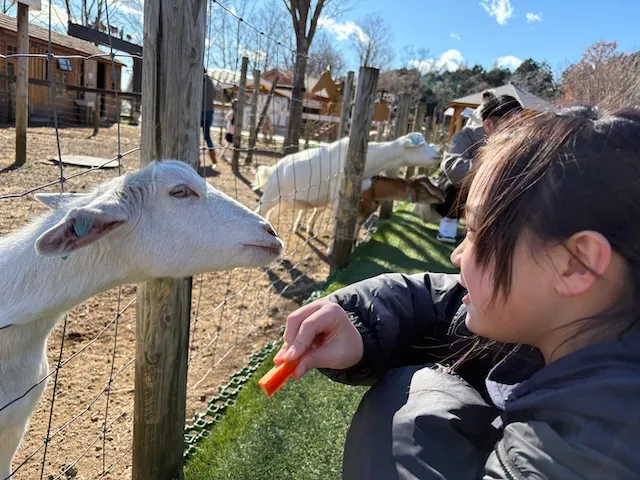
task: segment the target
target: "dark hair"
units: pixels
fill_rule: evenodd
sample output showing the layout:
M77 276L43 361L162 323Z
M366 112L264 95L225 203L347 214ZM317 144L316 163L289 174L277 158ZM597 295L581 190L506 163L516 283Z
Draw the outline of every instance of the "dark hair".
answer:
M487 95L484 106L481 111L481 114L483 121L490 119L500 119L510 114L521 112L523 110L522 106L518 100L512 96L508 95L502 95L498 96L492 95Z
M476 164L463 185L467 191L479 167L487 163L490 178L482 194L483 202L476 211L466 213L473 218L475 259L485 269L493 262L494 286L494 300L500 292L509 295L513 274L513 254L518 240L525 231L537 243L546 245L561 244L578 231L595 230L608 240L613 250L625 260L629 276L628 298L616 304L615 311L602 313L623 319L618 333L622 334L634 325L640 311L640 210L640 109L623 109L607 112L592 106L577 106L554 112L526 112L502 125L480 150Z
M491 89L487 89L482 92L482 96L483 102L485 102L490 99L495 97L495 92Z

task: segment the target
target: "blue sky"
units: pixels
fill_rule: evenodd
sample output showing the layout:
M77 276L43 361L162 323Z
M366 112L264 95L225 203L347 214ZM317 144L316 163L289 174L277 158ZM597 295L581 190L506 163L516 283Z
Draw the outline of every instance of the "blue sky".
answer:
M394 35L393 46L397 53L406 44L428 48L433 57L448 60L451 68L462 59L470 65L478 63L489 69L497 59L503 58L505 64L517 65L517 59L533 58L538 61L547 60L555 71L565 63L578 61L586 47L599 40L617 41L620 51L634 51L640 48L639 24L640 14L640 0L610 0L606 2L593 0L351 0L351 8L338 20L342 24L356 22L369 12L377 12L388 22Z
M478 63L489 69L495 62L514 68L523 60L530 57L538 61L548 61L555 73L559 73L570 63L577 61L588 46L600 40L617 41L620 51L635 51L640 50L640 38L638 24L640 17L640 0L519 0L347 0L350 8L338 17L324 21L324 29L333 37L353 68L357 63L349 36L358 33L357 23L368 13L377 13L384 18L393 34L393 47L396 53L395 67L400 66L402 46L411 44L418 48L426 48L437 65L454 70L462 62L472 65ZM56 27L66 30L67 20L62 0L53 0L54 10L53 20ZM126 14L141 9L143 0L125 0L117 2L119 13ZM42 11L31 11L31 21L47 22L49 0L42 0ZM232 5L234 0L220 0L223 4Z

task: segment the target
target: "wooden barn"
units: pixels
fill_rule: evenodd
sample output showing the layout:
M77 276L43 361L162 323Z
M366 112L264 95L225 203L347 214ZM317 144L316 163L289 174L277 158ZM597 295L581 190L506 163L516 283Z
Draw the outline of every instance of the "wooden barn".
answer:
M303 105L303 117L319 121L326 120L330 123L339 123L343 101L344 80L334 80L330 69L326 69L319 78L305 76L305 97ZM277 91L290 99L293 88L293 72L273 69L262 75L265 80L272 81L276 76L279 78ZM389 115L389 107L385 102L377 101L374 110L373 122L387 121Z
M116 59L112 60L116 71L112 71L112 61L108 56L89 59L75 58L56 58L52 66L53 76L55 83L55 103L60 124L89 125L92 121L94 104L97 94L101 120L108 123L116 122L118 113L113 92L116 83L120 91L122 63ZM29 58L29 115L31 123L50 123L53 117L52 103L46 58ZM15 114L15 75L17 71L17 59L0 59L0 124L13 123ZM56 56L79 56L86 57L106 53L91 43L52 31L51 33L52 51ZM0 13L0 53L8 55L17 53L17 19ZM47 55L49 30L30 23L29 28L29 53Z

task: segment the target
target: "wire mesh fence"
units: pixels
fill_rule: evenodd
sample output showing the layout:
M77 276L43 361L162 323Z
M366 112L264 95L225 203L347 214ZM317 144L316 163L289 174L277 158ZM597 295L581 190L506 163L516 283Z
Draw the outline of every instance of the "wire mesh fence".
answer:
M136 338L136 284L132 284L105 291L71 308L52 329L46 350L50 371L40 370L34 382L10 382L4 365L20 356L15 350L0 351L0 438L5 439L22 426L13 423L28 400L36 405L7 478L130 478L132 462L134 378ZM269 181L276 183L278 194L270 220L284 242L286 251L278 262L259 269L236 269L229 272L204 274L194 277L188 354L187 419L206 409L208 400L218 392L218 387L268 341L276 339L288 313L303 302L330 273L327 252L333 241L334 214L327 201L337 193L347 145L332 150L326 144L338 140L339 128L310 120L305 122L298 158L311 164L315 155L323 165L319 173L307 169L297 175L295 165L284 175L276 168ZM5 66L27 55L32 66L43 64L45 80L32 82L30 93L40 106L32 118L42 118L42 127L33 121L28 131L28 164L15 170L10 164L14 154L15 129L0 129L0 156L4 169L0 175L0 234L5 235L26 224L28 220L47 209L33 198L35 192L85 193L106 180L138 170L140 159L140 130L123 118L123 110L133 111L132 105L140 96L119 92L117 52L110 48L104 54L113 82L101 89L73 88L54 74L65 59L78 64L93 58L54 53L50 22L48 43L44 51L26 55L15 52L0 54L4 77L0 78L0 104L12 106L15 77ZM234 134L242 136L239 170L233 172L230 163L222 157L220 138L228 131L229 121L214 126L213 138L217 141L218 164L214 170L203 139L199 172L210 184L254 210L259 208L261 192L255 185L257 168L275 165L283 151L289 150L281 134L258 135L256 147L248 148L247 123ZM245 94L247 103L259 100L262 107L269 93L255 94L235 80L216 84L233 98ZM47 274L34 263L20 275L38 277L33 290L23 295L64 290L64 285L47 285ZM93 167L72 166L67 155L89 155L104 159ZM214 0L207 5L209 19L213 8L219 8L237 22L238 28L255 28ZM0 344L15 341L18 326L0 324ZM308 217L317 206L313 231L305 231L301 214ZM265 42L276 42L276 55L291 54L283 44L261 32ZM99 111L100 133L93 135L96 104ZM11 446L0 451L0 462L14 455ZM276 123L276 102L271 102L269 117ZM109 13L107 1L105 16L109 31ZM11 121L11 109L2 110ZM253 161L244 164L250 150ZM207 25L207 36L216 35ZM9 281L27 284L23 278Z

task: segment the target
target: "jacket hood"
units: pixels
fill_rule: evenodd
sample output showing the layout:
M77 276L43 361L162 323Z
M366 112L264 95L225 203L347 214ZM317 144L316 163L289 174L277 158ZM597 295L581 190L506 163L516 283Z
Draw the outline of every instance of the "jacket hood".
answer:
M502 419L504 425L525 420L530 425L539 425L540 429L531 431L542 451L564 452L560 457L565 467L574 472L592 470L588 478L635 478L640 468L640 364L640 334L629 334L621 339L583 348L565 356L541 369L539 351L523 347L516 349L493 369L487 382L492 397L499 392L505 395ZM530 377L516 384L511 384L517 363L523 376L532 373ZM601 470L603 477L593 477L593 469ZM529 444L529 453L536 457L536 449ZM508 380L504 384L501 376ZM514 439L516 445L520 440Z

